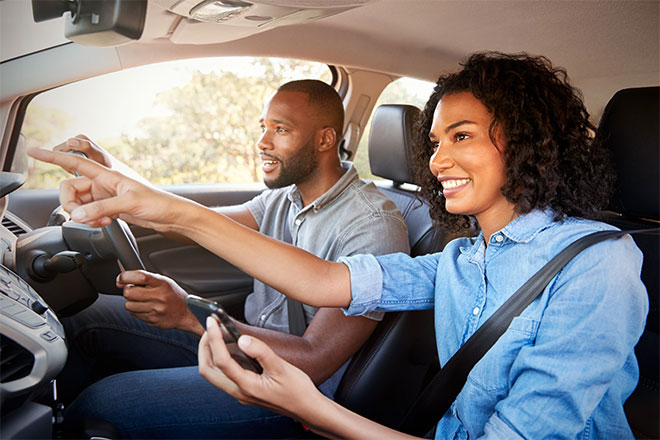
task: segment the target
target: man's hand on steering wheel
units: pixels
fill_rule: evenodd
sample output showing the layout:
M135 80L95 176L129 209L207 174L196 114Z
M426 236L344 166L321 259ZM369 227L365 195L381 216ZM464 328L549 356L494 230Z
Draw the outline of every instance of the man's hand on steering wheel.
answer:
M187 331L201 337L204 331L203 327L187 307L186 301L187 293L173 280L164 276L140 270L141 271L127 271L120 273L117 279L117 287L122 288L126 299L125 308L134 316L155 327L162 329L177 329Z

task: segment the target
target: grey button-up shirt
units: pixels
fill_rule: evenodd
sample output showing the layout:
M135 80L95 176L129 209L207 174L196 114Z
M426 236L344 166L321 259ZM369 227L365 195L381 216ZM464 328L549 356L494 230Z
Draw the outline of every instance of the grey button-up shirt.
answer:
M381 255L398 252L409 253L409 244L406 224L395 204L379 191L374 184L361 181L353 164L349 162L342 162L345 173L329 190L309 205L303 207L300 193L295 185L267 191L245 203L257 222L261 233L280 240L287 236L285 228L289 227L292 244L324 259L334 261L340 257L361 254ZM253 292L248 296L245 306L245 316L248 324L289 333L286 296L255 279ZM317 309L304 305L305 317L308 324L311 320ZM375 314L368 317L381 320L383 314ZM291 268L291 272L284 276L295 276L295 268Z

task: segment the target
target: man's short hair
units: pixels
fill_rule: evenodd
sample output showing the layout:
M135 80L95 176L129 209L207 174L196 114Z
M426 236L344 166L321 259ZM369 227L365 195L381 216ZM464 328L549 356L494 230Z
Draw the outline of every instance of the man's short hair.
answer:
M332 127L336 130L338 135L342 134L344 119L344 110L341 98L335 89L323 81L312 79L306 79L304 80L297 80L286 83L279 87L276 91L302 92L308 96L308 102L316 107L323 112L330 122Z

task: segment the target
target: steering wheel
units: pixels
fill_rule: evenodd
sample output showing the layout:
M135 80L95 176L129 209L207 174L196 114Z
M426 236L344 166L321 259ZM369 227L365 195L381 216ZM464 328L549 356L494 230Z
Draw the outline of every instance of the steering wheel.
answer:
M144 270L145 267L139 255L137 247L137 243L129 227L123 220L113 219L111 224L102 228L102 239L95 234L90 235L90 240L94 240L93 248L99 252L91 252L92 256L102 257L115 256L121 264L124 270ZM65 224L70 227L69 215L59 205L51 214L47 226L61 226ZM72 241L71 235L63 231L69 246L75 248L70 250L82 251L84 250L88 251L88 246L81 245L80 241L78 240L79 234L75 234Z
M116 256L124 270L144 270L145 267L139 255L135 239L127 224L123 220L113 219L110 225L103 227L103 231L109 242L114 256Z
M96 234L89 235L92 246L96 252L97 256L102 257L115 256L121 265L123 270L143 270L146 268L140 258L135 238L127 225L123 220L113 219L111 224L102 228L103 232L101 240ZM50 226L59 226L69 222L70 216L64 211L60 205L52 212L47 225ZM63 235L69 246L72 246L71 237L75 243L75 234L73 238L63 227ZM87 158L87 155L82 152L73 150L68 153ZM78 177L78 173L73 174Z

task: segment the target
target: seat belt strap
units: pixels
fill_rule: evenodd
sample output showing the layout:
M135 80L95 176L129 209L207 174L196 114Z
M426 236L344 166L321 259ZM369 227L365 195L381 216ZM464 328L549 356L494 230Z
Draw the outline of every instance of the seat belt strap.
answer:
M590 234L577 240L569 245L551 260L535 274L521 287L483 324L449 360L425 388L407 413L399 427L400 431L419 436L427 434L450 407L465 384L469 373L477 362L483 357L510 325L511 321L533 302L560 270L577 255L585 249L599 242L612 238L620 237L626 234L660 232L658 228L631 231L601 231Z
M296 336L301 336L305 333L307 326L302 303L288 297L286 297L287 307L287 312L289 327L289 333ZM293 245L292 237L287 217L287 219L285 219L282 234L282 241Z

